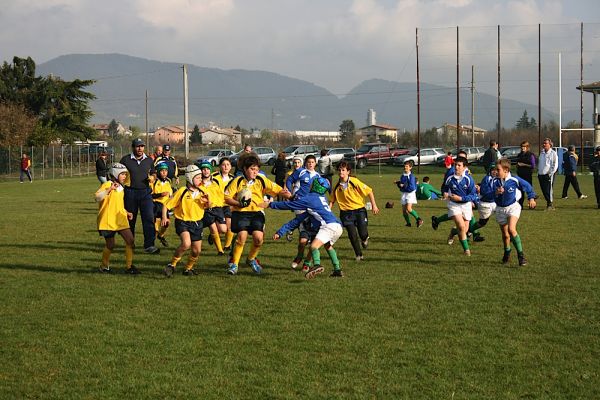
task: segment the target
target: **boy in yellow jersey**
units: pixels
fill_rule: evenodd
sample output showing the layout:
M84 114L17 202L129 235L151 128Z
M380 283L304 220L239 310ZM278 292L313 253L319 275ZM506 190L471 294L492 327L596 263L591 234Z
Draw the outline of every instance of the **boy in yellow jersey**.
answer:
M115 244L115 236L117 232L122 236L125 242L126 273L136 275L141 272L132 264L133 258L134 238L129 226L129 220L133 217L132 213L126 211L124 203L124 189L123 184L127 178L128 174L126 167L122 164L118 163L114 163L109 170L109 174L110 180L102 184L95 194L95 199L99 204L99 211L97 221L99 234L105 239L105 247L102 254L102 261L99 271L103 273L110 273L109 259Z
M256 258L263 243L264 234L265 216L260 206L264 201L264 195L276 196L280 194L287 199L291 196L289 192L265 177L259 174L260 168L260 161L254 154L243 158L242 165L243 174L238 176L229 182L225 189L225 202L232 207L232 230L237 236L232 258L228 264L228 273L232 275L237 274L239 261L248 235L252 236L253 242L246 262L256 274L262 273L262 267ZM251 197L247 199L240 198L239 194L247 191L251 192Z
M171 181L168 177L168 164L161 162L156 165L155 170L156 168L157 177L151 185L152 189L152 196L154 204L155 226L157 238L165 248L169 245L164 235L167 229L168 225L162 226L162 213L164 206L174 193L171 185Z
M372 189L355 177L351 176L351 166L343 160L338 166L339 180L332 193L331 197L330 208L337 200L340 211L340 217L342 224L346 229L354 251L357 262L363 260L362 248L366 249L369 241L367 212L364 202L364 197L369 197L372 207L372 211L375 216L379 212Z
M187 276L192 276L197 274L193 267L199 257L201 250L203 228L202 221L204 214L204 209L210 207L210 203L208 195L201 189L202 182L201 169L195 165L190 165L186 167L185 174L187 182L186 187L180 188L166 204L163 210L162 222L163 226L168 225L169 221L167 214L168 210L172 210L175 217L175 225L176 233L180 236L181 244L175 251L171 261L164 269L164 274L168 277L172 277L177 264L181 259L185 251L191 248L191 252L188 258L183 274Z
M202 180L201 187L211 200L211 207L206 209L204 215L202 222L204 227L208 227L210 232L209 240L209 244L214 244L219 255L223 255L224 253L219 234L227 232L227 226L223 210L224 202L224 188L219 181L212 178L212 164L208 161L202 161L199 166L201 173Z
M220 160L219 165L219 170L212 174L213 179L219 182L221 187L224 189L230 180L232 180L234 177L230 172L232 168L231 161L226 156ZM225 251L231 250L231 246L234 238L234 234L231 230L231 219L232 215L230 206L224 203L223 204L223 213L225 218L227 230L225 236L225 241L223 249ZM224 194L223 196L223 203L224 201Z

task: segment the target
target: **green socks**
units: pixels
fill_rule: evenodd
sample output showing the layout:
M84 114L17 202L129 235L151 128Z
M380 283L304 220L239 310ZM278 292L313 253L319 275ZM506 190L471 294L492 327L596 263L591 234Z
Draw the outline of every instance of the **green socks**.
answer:
M410 210L410 215L412 215L415 219L416 220L420 219L419 218L419 217L418 213L414 210L412 210L411 212Z
M437 217L437 219L438 223L439 223L451 220L450 219L450 218L447 213L441 216Z
M315 249L311 249L311 252L313 260L314 265L316 265L316 266L321 264L320 261L320 252L318 248L313 248Z
M405 213L403 213L403 216L407 224L410 224L410 221L409 214Z
M464 251L465 250L469 250L469 248L468 239L463 239L465 240L460 240L461 245Z
M340 270L339 260L338 260L336 251L334 248L330 248L332 249L327 250L327 252L332 262L335 271L336 270Z
M511 241L515 247L518 253L519 254L523 253L523 249L520 237L517 233L517 235L513 237L511 235Z

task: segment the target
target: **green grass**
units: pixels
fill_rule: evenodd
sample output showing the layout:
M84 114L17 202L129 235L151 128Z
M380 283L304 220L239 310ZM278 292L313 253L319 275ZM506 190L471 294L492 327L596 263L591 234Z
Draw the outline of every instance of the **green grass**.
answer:
M294 243L267 241L260 256L266 268L263 276L254 276L246 266L234 277L224 274L225 261L206 245L198 266L200 276L164 279L160 273L172 254L172 247L155 256L136 253L134 261L144 272L136 278L119 273L108 276L92 272L99 264L103 241L95 230L96 206L91 197L98 184L93 177L37 182L33 184L0 183L0 200L4 207L0 224L0 272L0 398L91 398L216 398L444 398L453 399L542 398L598 398L600 394L600 257L597 246L599 213L594 199L557 201L556 212L524 211L518 227L530 265L523 268L501 266L500 232L494 220L482 232L488 240L474 245L472 258L464 258L459 246L445 244L450 224L446 223L436 232L427 224L420 229L404 227L397 188L392 183L401 169L384 167L381 176L371 167L359 177L374 187L380 207L392 199L397 206L370 217L371 242L363 263L356 263L345 233L336 246L347 278L335 280L322 275L310 282L288 267L295 252ZM445 202L419 202L417 210L426 221L445 211ZM270 235L291 213L267 211L267 231ZM121 238L110 263L119 270L124 260ZM579 177L584 193L593 194L591 177ZM437 187L441 170L424 169L419 176L430 175ZM172 246L178 242L172 229L168 237ZM554 187L559 192L563 181L559 177ZM323 254L327 275L330 265Z

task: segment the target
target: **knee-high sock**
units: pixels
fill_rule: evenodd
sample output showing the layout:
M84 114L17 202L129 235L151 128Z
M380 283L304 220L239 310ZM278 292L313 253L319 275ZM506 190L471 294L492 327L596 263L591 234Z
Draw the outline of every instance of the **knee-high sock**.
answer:
M461 245L463 248L463 250L469 250L469 248L468 239L463 239L465 240L460 240Z
M225 235L225 247L230 247L232 243L234 237L234 233L230 231L227 231Z
M133 247L129 245L126 245L125 248L125 260L126 266L127 268L131 267L133 260Z
M438 223L439 223L451 220L447 213L444 214L438 217L437 218Z
M111 250L106 247L104 247L102 254L102 266L105 267L109 267L109 259L112 252L112 250Z
M327 252L332 262L335 271L336 270L340 270L339 260L337 256L336 250L334 248L330 248L332 249L327 250Z
M158 236L164 237L164 235L168 227L166 226L160 226L160 228L158 230Z
M414 209L408 213L413 216L415 219L416 220L420 219L419 218L419 216L417 212Z
M260 245L256 246L253 242L248 255L248 259L250 259L251 260L256 258L259 252L262 245Z
M521 254L523 251L522 243L519 235L518 234L515 236L511 236L511 241L515 247L518 253Z
M161 220L159 219L155 219L155 231L158 232L159 232L162 226L161 225Z
M403 216L407 224L410 224L410 220L409 215L408 213L403 213Z
M190 270L193 269L194 265L198 259L199 257L199 255L195 256L193 256L190 254L187 261L185 268L186 270Z
M239 242L237 240L233 249L233 254L232 256L233 260L232 260L234 264L238 265L242 254L244 249L244 244Z
M315 266L320 265L320 250L317 248L311 248L311 252L313 260L313 262Z
M211 237L212 237L216 248L219 253L221 253L223 252L223 248L221 242L220 236L218 232L216 233L211 233Z
M177 263L181 260L181 257L179 257L173 256L170 263L173 267L176 267Z

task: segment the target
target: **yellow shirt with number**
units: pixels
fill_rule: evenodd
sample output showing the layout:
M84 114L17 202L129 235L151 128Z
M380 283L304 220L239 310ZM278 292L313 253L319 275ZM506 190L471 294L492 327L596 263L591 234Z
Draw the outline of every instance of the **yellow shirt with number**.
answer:
M205 193L201 188L195 191L187 187L179 188L172 198L166 203L166 207L170 210L172 210L175 218L185 221L198 221L202 219L204 215L204 209L206 208L206 204L202 198Z
M244 175L239 175L229 182L225 189L225 199L232 199L237 200L238 193L246 188L250 190L252 194L251 202L249 206L242 208L232 206L232 211L253 212L263 211L265 210L257 205L264 202L264 195L277 196L282 189L283 188L262 175L258 175L254 180L248 181Z
M113 190L99 202L99 211L97 219L98 230L117 231L129 229L129 221L127 217L127 212L124 205L124 188L120 184L117 189ZM113 182L109 181L102 184L96 194L96 195L103 191L107 191L112 186Z
M156 179L152 185L152 195L161 194L167 191L168 195L167 196L157 197L155 198L153 195L153 201L156 202L162 203L164 206L173 195L173 190L171 184L171 180L167 178L165 181L159 180L161 179Z
M365 207L364 198L372 192L372 188L365 184L355 177L349 177L348 183L340 182L336 185L332 194L332 201L337 201L339 209L343 211L355 210Z

